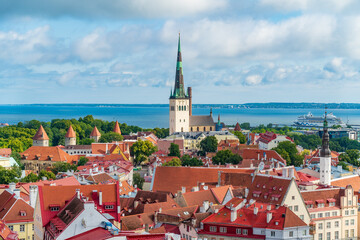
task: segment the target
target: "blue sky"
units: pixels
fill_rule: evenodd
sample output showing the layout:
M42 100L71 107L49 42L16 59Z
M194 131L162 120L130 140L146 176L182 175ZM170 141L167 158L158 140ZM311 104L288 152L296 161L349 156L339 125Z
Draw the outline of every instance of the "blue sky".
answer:
M247 1L227 0L131 0L109 0L105 1L83 0L23 0L21 6L15 1L0 0L0 100L2 104L33 103L167 103L170 90L174 83L178 32L181 32L184 78L186 86L193 86L194 103L296 102L360 102L360 80L360 2L355 0L251 0Z

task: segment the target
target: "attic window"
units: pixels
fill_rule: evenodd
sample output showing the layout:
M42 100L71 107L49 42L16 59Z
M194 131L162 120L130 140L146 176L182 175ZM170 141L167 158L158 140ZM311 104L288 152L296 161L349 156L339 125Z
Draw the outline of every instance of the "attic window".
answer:
M20 216L26 216L26 212L24 211L20 211Z
M277 221L276 220L275 225L278 225L280 223Z
M105 205L105 209L114 209L114 205Z
M267 188L266 187L266 185L263 185L263 189Z
M276 186L275 186L271 189L276 190Z
M184 213L185 215L189 215L189 212L185 211Z
M279 191L282 191L282 187L281 188L280 186Z
M257 184L257 188L261 187L260 186L260 184Z
M49 205L50 211L59 211L60 210L60 206L58 205Z

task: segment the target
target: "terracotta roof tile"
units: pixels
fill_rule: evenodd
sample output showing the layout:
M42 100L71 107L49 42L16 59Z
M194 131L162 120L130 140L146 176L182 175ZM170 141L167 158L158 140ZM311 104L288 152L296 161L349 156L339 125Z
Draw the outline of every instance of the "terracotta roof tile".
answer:
M99 174L94 174L87 177L86 180L93 182L95 184L103 183L116 182L116 180L112 178L109 174L105 173L97 173Z
M95 125L90 135L91 136L101 136L101 134Z
M8 223L21 222L29 221L33 221L33 215L34 209L22 199L20 198L16 198L15 195L10 193L8 189L1 194L0 195L1 202L0 203L0 219L1 219ZM25 216L20 216L20 211L24 211L25 212Z
M336 200L335 205L339 207L340 205L340 198L343 194L344 190L339 188L331 189L326 188L328 189L321 189L310 191L301 191L301 194L305 203L306 202L310 201L313 202L315 206L316 201L322 200L323 201L325 205L323 206L327 207L329 206L329 202L327 200L332 198Z
M239 123L237 122L235 126L234 131L241 131L241 128Z
M202 190L200 191L195 192L191 192L183 193L182 195L187 205L185 206L193 206L195 205L200 206L202 205L204 201L209 201L210 203L217 204L222 203L218 201L214 195L211 190Z
M71 125L70 126L65 136L67 138L76 138L76 134Z
M49 138L47 134L42 125L41 124L38 130L35 135L34 134L33 140L49 140Z
M113 131L114 132L120 134L121 134L121 131L119 126L119 122L117 121L116 121Z
M21 152L22 160L30 160L47 161L51 161L55 162L59 161L71 163L77 160L77 157L75 156L70 155L57 146L53 147L33 146L32 146L22 153Z
M356 175L353 175L355 176L341 178L337 179L331 181L331 185L334 186L341 187L345 188L346 186L351 185L353 187L354 191L360 191L360 176Z
M223 201L225 197L227 192L233 187L230 186L222 186L218 187L212 188L209 190L212 192L216 199L219 204L221 204Z
M20 188L23 188L29 195L30 191L29 190L31 185L44 186L44 185L61 186L73 186L80 185L79 181L73 176L69 177L55 180L50 180L40 181L32 183L27 183L22 185Z

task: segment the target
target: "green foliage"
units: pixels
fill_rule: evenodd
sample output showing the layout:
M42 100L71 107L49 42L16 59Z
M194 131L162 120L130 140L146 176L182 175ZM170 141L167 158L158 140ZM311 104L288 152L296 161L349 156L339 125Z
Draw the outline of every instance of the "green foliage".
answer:
M200 142L200 148L203 153L210 152L216 152L217 150L217 145L218 143L216 137L212 136L209 136L205 138Z
M179 145L172 143L171 144L169 148L169 152L168 156L176 156L180 158L180 154Z
M344 163L346 162L358 167L360 166L360 164L359 160L360 154L359 150L355 149L349 149L351 150L346 150L346 152L339 155L339 161Z
M218 151L214 157L212 159L213 164L217 165L219 164L224 165L227 163L235 164L239 164L242 160L242 158L240 155L234 154L229 150L220 150L222 151Z
M79 142L80 145L90 145L96 141L94 139L86 138L85 139L81 139Z
M54 180L56 177L54 173L49 171L42 170L40 171L38 176L39 180L42 180L43 177L46 177L48 181L49 180Z
M83 166L90 160L87 158L82 156L82 157L79 158L77 165L79 166Z
M241 129L251 130L250 129L250 123L246 122L245 123L241 123L240 125Z
M169 128L156 128L152 129L145 129L148 130L152 131L158 138L164 138L168 136L169 136Z
M233 133L239 140L240 144L245 144L246 142L246 138L244 134L242 132L238 131L234 131Z
M183 155L181 158L182 166L203 166L203 162L200 160L196 158L192 158L188 155Z
M133 175L134 187L136 184L137 188L142 189L143 187L143 185L145 181L145 179L141 177L139 173L134 173Z
M139 164L145 160L153 153L157 150L157 147L153 145L150 141L142 141L140 138L138 141L133 144L130 148L130 152L133 157L134 155L134 165L138 165Z
M163 166L181 166L182 162L181 164L181 160L177 158L173 158L172 160L163 164Z
M0 166L0 184L8 184L12 182L18 182L18 177L19 179L21 175L21 171L18 167L14 167L11 169L5 169L4 167Z
M287 134L295 130L294 128L286 126L284 127L272 127L272 124L268 124L268 127L262 124L258 126L251 129L252 132L255 133L265 133L266 131L271 132L278 134L286 135Z
M340 161L337 166L340 166L338 165L342 166L342 169L349 171L348 165L343 161Z
M22 170L24 170L25 167L24 166L21 162L20 159L21 161L21 156L20 154L16 152L12 152L10 156L11 158L12 156Z
M60 172L65 172L69 170L73 170L75 171L77 170L77 166L76 165L72 165L68 163L64 162L57 162L55 163L54 163L51 170L55 175Z
M38 176L36 174L32 173L29 174L25 177L21 179L21 182L26 182L28 183L33 182L37 182L38 180Z
M321 138L317 135L312 135L294 134L290 134L289 136L293 139L296 145L300 145L301 146L305 149L317 149L320 145L321 147Z
M330 144L329 145L330 149L339 152L344 152L347 150L352 149L356 149L360 150L360 144L359 142L355 140L351 140L347 137L343 137L341 138L334 138L330 140Z
M289 141L282 141L284 142L280 142L277 147L272 149L279 153L287 162L288 167L289 166L293 165L294 166L301 166L303 163L303 158L302 156L298 154L298 152L296 148L296 144L293 143ZM285 159L284 157L285 155Z
M117 133L113 132L109 132L102 134L100 138L99 142L104 143L106 143L116 141L121 141L123 140L123 136Z

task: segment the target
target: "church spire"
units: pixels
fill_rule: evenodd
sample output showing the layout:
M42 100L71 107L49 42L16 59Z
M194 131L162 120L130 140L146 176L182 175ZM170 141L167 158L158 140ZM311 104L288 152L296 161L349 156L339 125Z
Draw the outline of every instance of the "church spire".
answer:
M325 114L323 130L322 142L322 146L320 152L320 157L329 157L331 156L331 152L329 146L329 135L328 131L327 114L327 107L325 107Z
M180 34L179 32L178 47L178 51L176 68L175 85L173 95L169 97L172 98L186 98L188 97L185 92L184 87L183 73L182 64L181 48L180 41Z

